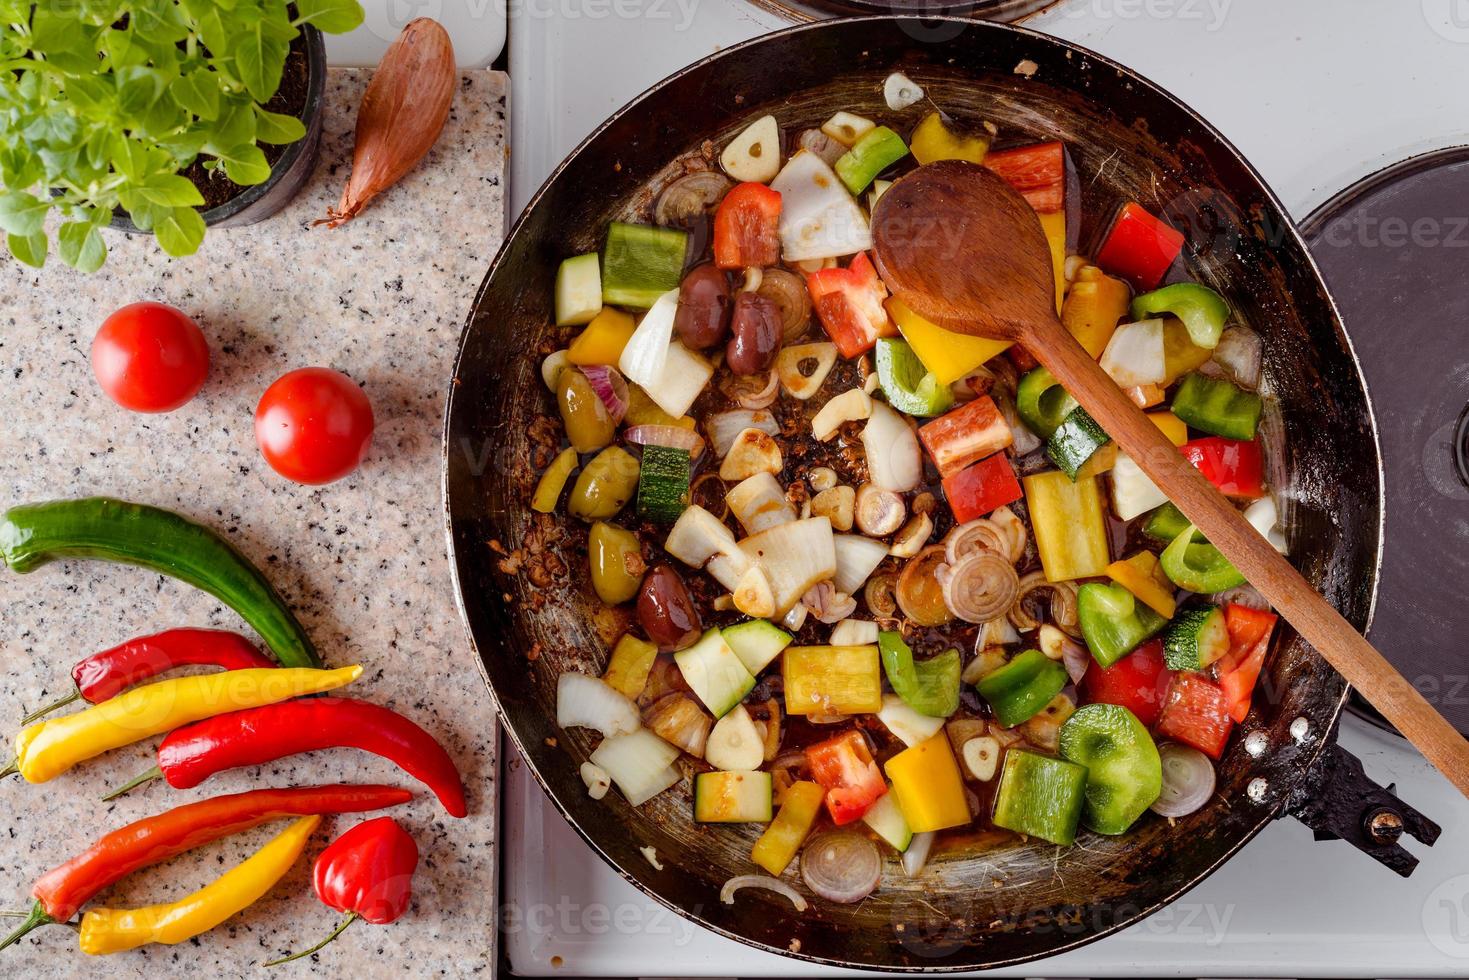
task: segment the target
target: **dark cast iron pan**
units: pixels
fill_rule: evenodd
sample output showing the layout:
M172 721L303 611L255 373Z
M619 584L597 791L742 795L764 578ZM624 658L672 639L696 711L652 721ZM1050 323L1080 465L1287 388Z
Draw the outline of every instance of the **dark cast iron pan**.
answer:
M552 335L552 280L562 257L598 250L609 219L644 214L658 187L682 171L675 159L729 139L747 121L769 110L788 128L818 124L839 108L877 115L906 132L928 108L921 105L896 116L882 105L882 80L896 68L910 75L948 114L972 124L991 119L1007 139L1063 138L1077 167L1086 231L1095 235L1113 205L1132 198L1189 233L1191 269L1225 295L1241 318L1265 336L1267 387L1278 405L1269 434L1287 493L1292 555L1306 575L1360 629L1370 618L1379 564L1381 479L1371 410L1354 356L1318 271L1275 196L1232 146L1186 106L1134 72L1077 46L1027 30L973 21L873 17L800 26L732 47L669 77L610 118L553 173L516 224L479 292L463 338L449 399L444 479L452 560L464 618L507 729L554 803L592 846L631 883L700 924L760 948L827 964L866 968L955 971L1018 963L1069 949L1117 930L1173 900L1227 860L1283 808L1332 732L1346 692L1341 678L1287 629L1269 659L1254 710L1220 763L1220 791L1208 807L1172 826L1150 815L1125 837L1083 836L1071 850L1010 839L964 845L937 854L918 878L908 879L891 859L880 890L856 907L817 902L802 916L771 892L746 891L730 906L718 901L723 882L754 870L748 854L760 827L702 828L692 823L688 782L634 811L615 791L593 802L577 773L597 736L554 726L555 677L566 669L600 673L621 624L601 609L587 582L584 533L530 513L532 422L551 409L533 352ZM504 556L528 545L554 557L519 565ZM1268 746L1257 759L1244 750L1244 732L1263 732ZM1299 741L1288 730L1304 717L1309 733ZM1031 78L1014 71L1023 59L1037 68ZM661 872L639 851L654 847Z

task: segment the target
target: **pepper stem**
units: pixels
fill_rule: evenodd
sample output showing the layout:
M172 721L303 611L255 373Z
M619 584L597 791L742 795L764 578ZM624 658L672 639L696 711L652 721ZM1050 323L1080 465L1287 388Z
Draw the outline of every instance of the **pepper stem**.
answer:
M22 718L20 723L22 727L29 725L42 717L78 700L81 696L79 691L74 690L71 694L31 713Z
M29 913L25 915L24 921L0 943L0 950L17 942L29 932L42 925L54 924L55 920L45 912L38 900L33 905ZM13 913L5 913L9 916Z
M102 798L102 802L109 802L125 794L138 786L155 779L162 777L161 769L155 766L151 769L140 774Z
M336 928L333 932L320 942L310 948L264 964L265 967L272 967L309 956L319 951L335 939L351 924L359 918L358 914L354 912L348 915Z
M19 760L17 758L12 760L8 766L2 771L0 771L0 779L4 778L19 772Z

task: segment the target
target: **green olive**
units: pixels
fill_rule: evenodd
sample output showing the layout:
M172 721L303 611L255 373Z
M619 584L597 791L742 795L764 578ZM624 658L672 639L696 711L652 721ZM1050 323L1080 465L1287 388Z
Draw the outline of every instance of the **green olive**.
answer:
M573 516L589 522L613 517L636 495L640 470L637 459L618 446L610 446L602 451L583 468L574 485L568 501L568 509Z
M639 541L634 532L597 520L590 530L588 552L592 582L597 595L607 604L614 605L629 601L637 595L646 570Z
M614 439L615 425L604 404L593 389L585 375L577 367L567 366L557 375L556 396L559 410L569 442L580 453L589 453L609 445Z

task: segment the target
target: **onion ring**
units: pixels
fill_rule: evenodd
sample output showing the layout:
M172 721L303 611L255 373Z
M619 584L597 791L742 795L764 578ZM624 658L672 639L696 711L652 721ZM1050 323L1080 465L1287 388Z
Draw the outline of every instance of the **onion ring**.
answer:
M1009 610L1014 604L1019 591L1020 579L1013 566L1002 554L991 551L975 551L965 556L957 564L941 566L939 574L945 604L954 616L968 623L983 623Z
M1053 583L1046 580L1043 571L1038 570L1030 573L1020 579L1019 590L1014 603L1007 612L1009 620L1021 633L1036 629L1042 624L1024 606L1032 593L1047 589L1051 590L1050 605L1050 617L1062 631L1073 637L1081 637L1077 613L1077 586L1071 582L1061 582Z
M744 888L758 888L770 891L787 898L798 912L806 912L810 904L797 892L783 881L767 875L753 874L732 877L721 888L720 899L723 904L734 904L735 893Z

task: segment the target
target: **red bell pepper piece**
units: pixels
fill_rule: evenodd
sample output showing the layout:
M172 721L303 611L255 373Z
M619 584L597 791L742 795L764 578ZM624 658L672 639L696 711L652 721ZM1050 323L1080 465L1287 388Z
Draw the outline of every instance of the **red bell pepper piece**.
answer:
M313 886L320 901L332 909L346 913L346 917L331 934L311 948L264 964L274 966L312 955L330 943L358 918L377 925L392 923L403 915L411 903L413 875L419 860L419 850L413 838L392 817L380 817L354 826L322 851L314 865Z
M898 330L889 317L883 302L887 296L887 291L866 253L857 254L847 269L836 268L820 270L807 276L808 289L818 316L825 330L844 358L854 358L872 349L878 338L897 335Z
M1255 499L1265 494L1262 453L1258 441L1242 441L1213 436L1186 442L1178 451L1225 495Z
M1215 759L1220 758L1233 724L1229 703L1222 688L1204 675L1180 670L1171 680L1156 729L1159 735L1191 745Z
M137 870L154 865L211 842L273 820L310 815L370 811L409 802L414 794L404 789L380 785L327 785L279 789L265 789L220 796L176 807L161 814L135 821L98 839L87 850L43 875L31 889L36 902L25 922L0 944L1 950L38 926L67 921L96 894Z
M1129 709L1145 727L1152 728L1158 721L1173 675L1164 661L1162 641L1155 639L1141 646L1109 667L1103 667L1094 660L1089 665L1081 683L1081 694L1086 702L1119 705Z
M1065 188L1065 156L1063 142L1051 141L986 154L983 161L985 166L1006 180L1016 191L1020 193L1037 213L1052 213L1064 210Z
M858 730L848 732L808 747L806 755L813 779L826 789L825 801L834 824L841 825L858 820L887 790L887 785L872 755L865 737Z
M1119 212L1097 255L1096 264L1105 271L1128 280L1138 291L1148 291L1157 287L1181 251L1184 240L1183 234L1148 212L1135 202L1128 202Z
M997 453L951 476L945 477L942 482L943 490L956 522L960 524L988 515L998 508L1022 499L1023 490L1009 461L1003 453Z
M1216 664L1220 685L1229 704L1229 713L1235 722L1242 723L1248 714L1253 693L1267 653L1278 617L1274 614L1237 604L1230 604L1225 607L1226 623L1231 641L1230 652Z
M192 788L218 772L263 764L300 753L338 747L353 747L384 757L431 788L452 817L467 816L463 786L454 761L432 735L411 720L387 708L342 696L297 699L224 714L174 730L158 746L158 767L138 777L110 795L109 799L160 775L175 789Z
M918 433L941 475L948 478L971 464L994 454L1012 444L1014 434L993 399L985 394L921 426Z
M716 265L722 269L764 268L778 264L780 255L778 225L782 207L781 194L763 184L747 182L737 185L727 193L716 212L714 220L713 248Z

